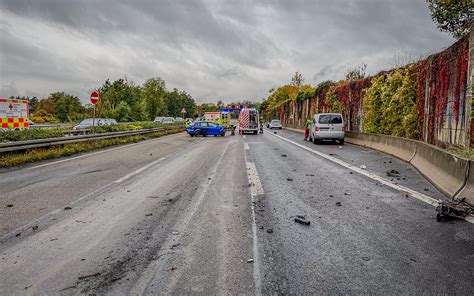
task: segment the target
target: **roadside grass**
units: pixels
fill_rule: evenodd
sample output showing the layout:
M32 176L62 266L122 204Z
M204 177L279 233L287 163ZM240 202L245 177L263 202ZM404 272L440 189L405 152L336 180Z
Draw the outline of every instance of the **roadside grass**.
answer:
M40 139L53 138L63 137L65 132L71 130L71 127L47 128L36 128L32 127L32 128L24 130L12 130L0 131L0 142L15 141L20 141ZM95 127L95 133L101 133L112 132L125 131L136 130L160 127L167 126L179 125L178 123L174 124L160 124L152 122L134 122L132 123L122 124L106 126L99 126Z
M141 141L166 135L182 132L184 128L177 128L175 129L161 131L140 135L127 136L118 138L105 139L99 140L92 140L79 143L66 144L61 146L57 146L49 148L45 148L33 149L23 153L13 153L0 156L0 168L11 167L27 163L49 159L54 158L69 156L79 153L91 151L111 146Z
M473 160L474 160L474 148L472 147L465 147L455 146L451 146L446 149L446 150L451 153L468 159Z

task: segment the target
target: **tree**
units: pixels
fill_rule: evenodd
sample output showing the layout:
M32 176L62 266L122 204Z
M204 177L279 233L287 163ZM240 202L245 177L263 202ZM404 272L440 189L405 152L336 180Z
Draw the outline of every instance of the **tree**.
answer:
M356 67L348 70L345 76L346 80L356 80L364 78L366 74L367 65L363 63L362 64L360 67Z
M430 9L432 20L437 23L437 27L442 31L450 33L455 38L459 39L467 34L473 21L474 7L472 0L427 0L429 9Z
M152 120L158 115L162 115L165 111L164 98L166 94L166 90L165 81L158 77L159 78L151 78L146 81L142 86L142 94L145 104L145 112L147 115L147 119Z
M298 88L303 84L304 80L303 76L297 70L291 80L291 85L292 85Z

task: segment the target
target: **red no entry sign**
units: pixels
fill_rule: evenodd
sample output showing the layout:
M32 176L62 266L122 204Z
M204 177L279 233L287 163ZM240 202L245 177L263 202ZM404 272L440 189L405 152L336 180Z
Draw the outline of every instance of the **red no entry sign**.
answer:
M99 92L97 91L93 91L91 94L90 100L92 105L96 105L99 101Z

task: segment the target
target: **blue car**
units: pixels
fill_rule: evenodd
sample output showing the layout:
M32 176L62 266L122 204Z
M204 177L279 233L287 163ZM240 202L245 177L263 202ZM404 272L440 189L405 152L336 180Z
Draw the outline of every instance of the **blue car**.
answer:
M197 121L193 124L189 125L187 129L188 134L192 137L197 136L204 136L212 135L216 136L220 135L221 136L225 136L225 129L224 127L213 122L207 121Z

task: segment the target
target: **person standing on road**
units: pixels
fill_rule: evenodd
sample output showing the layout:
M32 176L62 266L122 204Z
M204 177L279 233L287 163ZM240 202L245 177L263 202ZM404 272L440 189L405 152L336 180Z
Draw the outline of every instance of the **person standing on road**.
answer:
M306 119L305 128L304 141L308 141L309 131L311 127L312 123L311 119L309 118Z

